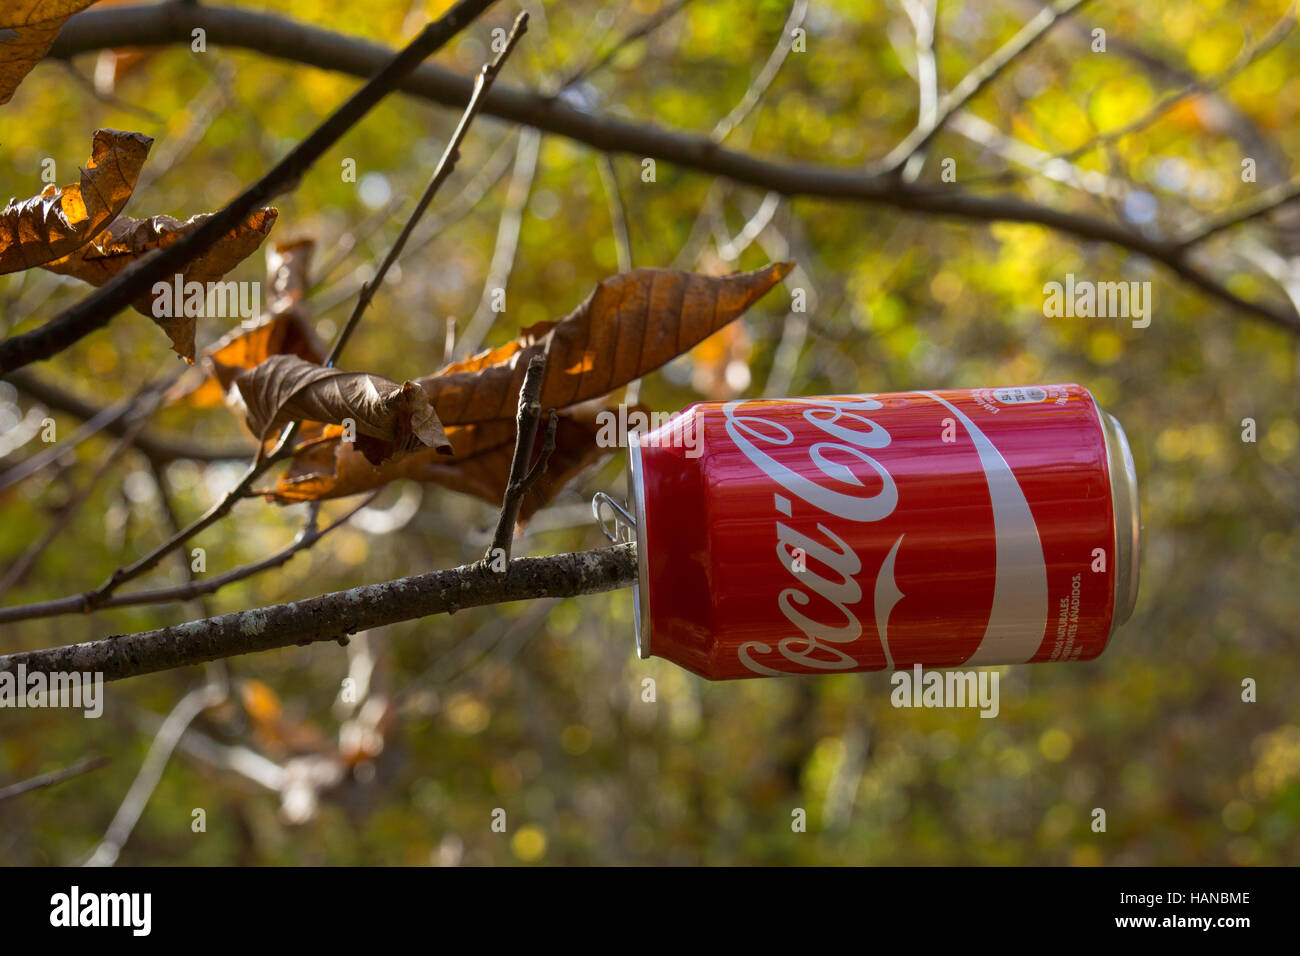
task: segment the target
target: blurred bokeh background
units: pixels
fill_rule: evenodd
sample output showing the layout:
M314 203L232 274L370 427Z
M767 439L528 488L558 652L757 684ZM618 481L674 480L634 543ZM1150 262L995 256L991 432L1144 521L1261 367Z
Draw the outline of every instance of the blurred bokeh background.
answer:
M478 609L372 631L346 648L318 645L231 660L232 700L201 715L171 760L119 859L126 864L848 863L1274 864L1300 861L1300 532L1297 338L1210 298L1140 256L1033 225L960 222L870 205L772 196L661 161L648 184L639 161L480 116L457 168L350 344L346 366L407 380L443 365L447 318L497 344L532 322L563 316L624 262L721 272L793 257L800 269L741 320L640 384L639 401L664 412L704 398L1080 381L1125 425L1136 457L1145 532L1141 592L1134 617L1095 663L1002 668L1000 714L893 708L888 674L708 684L664 661L635 658L631 592ZM1018 60L935 139L919 179L939 183L941 158L955 159L959 187L1111 219L1158 236L1197 224L1289 178L1300 146L1300 30L1289 34L1216 89L1198 89L1135 133L1084 149L1197 79L1217 76L1291 13L1278 0L1129 3L1090 3ZM916 123L915 32L899 2L815 2L795 21L789 2L526 2L533 19L500 84L557 92L580 108L708 136L743 100L793 22L807 32L725 140L756 155L863 169ZM66 183L98 126L147 132L157 141L127 214L186 216L219 208L297 142L359 83L348 76L216 44L199 54L182 45L41 63L0 113L0 180L8 197L38 193L43 159L54 156ZM335 333L420 192L460 113L396 94L379 106L284 197L268 244L314 240L310 313L323 339ZM0 712L0 782L13 782L102 753L112 763L58 786L0 803L0 863L80 863L104 836L165 714L205 676L191 669L111 684L101 720L62 710ZM482 554L496 510L442 489L402 481L309 552L207 599L213 614L462 563ZM170 533L147 460L125 455L3 603L35 602L84 590ZM164 339L142 316L128 313L32 373L102 407L177 367ZM104 459L113 439L101 434L0 496L0 564L15 562ZM952 85L1040 9L1032 0L938 2L936 57L944 88ZM393 47L448 6L434 0L242 3ZM1266 265L1297 242L1286 222L1266 218L1214 239L1202 261L1241 296L1286 299ZM252 501L199 537L211 575L263 557L291 542L306 509ZM515 552L540 554L602 545L587 504L594 490L624 491L623 458L615 453L534 519ZM0 626L0 651L70 643L199 617L206 609L173 603ZM1043 286L1066 276L1152 282L1153 320L1044 317ZM6 330L24 331L86 293L77 281L36 270L0 278ZM200 513L236 482L244 463L178 459L161 467L182 521ZM66 435L80 422L0 383L0 437L8 466L44 448L28 426L51 413ZM214 447L248 441L227 409L163 408L149 427ZM503 0L435 58L442 66L471 75L520 6ZM508 288L506 312L485 311L485 289ZM261 252L230 277L264 280ZM181 565L167 561L151 583L183 582ZM792 288L808 290L808 313L789 313ZM792 809L808 811L807 833L791 832ZM1242 158L1257 160L1258 182L1242 182ZM1243 679L1257 681L1258 701L1242 702ZM1093 29L1106 30L1107 52L1092 53ZM1106 833L1090 828L1096 807L1107 810ZM339 701L349 675L363 700ZM494 808L506 810L507 832L492 831ZM326 521L356 502L327 503ZM205 325L200 345L227 330Z

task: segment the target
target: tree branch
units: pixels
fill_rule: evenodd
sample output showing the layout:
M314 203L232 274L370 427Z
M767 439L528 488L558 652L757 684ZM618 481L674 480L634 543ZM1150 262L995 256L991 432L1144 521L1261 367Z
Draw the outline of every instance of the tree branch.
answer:
M557 85L560 91L566 90L604 67L620 52L637 41L646 37L674 16L687 4L690 0L675 0L657 11L614 43L603 53L598 56L593 53L584 63L569 71Z
M416 225L443 184L453 172L460 156L460 147L480 107L482 97L491 87L499 71L519 40L527 30L528 14L522 11L517 17L503 47L491 63L484 65L475 79L474 90L457 126L442 154L431 179L388 253L382 261L373 279L364 284L353 311L338 336L324 365L334 366L358 322L390 268L400 255Z
M877 172L891 173L901 168L909 158L927 145L954 112L960 109L991 82L1018 57L1045 36L1054 24L1071 13L1088 0L1062 0L1045 8L1000 48L967 74L951 91L943 96L928 123L923 115L914 130L897 145L876 167Z
M10 799L35 790L53 786L80 775L101 768L110 762L108 757L98 756L83 759L70 766L0 788L0 802Z
M0 577L0 597L21 582L47 548L70 523L82 505L100 483L113 469L131 447L134 433L139 431L147 417L147 411L137 415L125 434L119 438L85 483L74 491L59 509L41 536L30 545Z
M132 438L132 444L151 460L160 464L180 459L210 462L246 459L253 448L248 445L211 446L191 441L181 436L142 430ZM104 413L106 409L35 376L30 371L22 370L7 375L5 379L23 393L51 410L64 413L89 422ZM119 438L127 434L131 426L125 415L127 409L123 408L121 414L104 423L103 430Z
M1186 249L1204 242L1213 236L1245 223L1268 215L1300 198L1300 181L1285 182L1265 191L1256 198L1247 202L1204 225L1178 243L1179 249Z
M601 153L596 155L597 167L605 194L609 211L617 256L618 271L622 273L630 272L633 268L632 249L627 217L618 183L617 174L612 160L608 154Z
M0 673L15 673L21 663L29 673L88 671L102 674L104 680L111 681L244 654L321 641L344 641L352 632L465 608L522 600L576 596L632 586L637 578L636 544L630 543L597 550L512 559L505 574L494 572L481 562L326 594L313 598L233 613L150 631L111 637L101 640L0 656Z
M1110 131L1102 133L1093 139L1056 157L1071 162L1093 150L1132 134L1150 125L1189 96L1208 94L1225 85L1258 59L1272 50L1293 30L1296 24L1296 4L1292 2L1271 30L1257 43L1245 45L1233 62L1217 74L1205 79L1195 78L1182 87L1165 95L1148 111L1134 120Z
M934 128L937 121L939 104L938 97L939 78L935 51L937 11L937 0L903 0L902 7L912 24L915 35L914 49L915 69L911 72L918 85L918 109L917 128ZM918 178L925 160L924 150L918 149L904 160L901 171L904 181L911 182Z
M348 521L377 497L380 492L374 492L322 530L312 524L306 525L290 544L271 556L206 579L193 579L183 585L112 595L94 607L88 608L85 595L78 594L53 600L0 608L0 624L129 606L191 601L214 593L226 586L283 565L300 552L311 548L320 540Z
M978 222L1009 221L1039 224L1080 239L1105 242L1150 257L1216 299L1295 334L1300 334L1300 317L1290 303L1250 301L1230 292L1225 285L1192 264L1173 243L1152 238L1125 225L1047 207L1011 196L974 196L955 188L931 189L901 185L894 176L866 174L822 164L782 163L723 148L707 138L575 109L562 99L497 84L483 99L484 114L564 136L602 151L657 159L783 195L857 201L912 212L955 217ZM156 7L124 6L85 11L67 21L50 54L61 57L104 48L190 42L190 30L201 25L212 42L258 51L277 58L366 77L391 54L385 47L273 15L236 8L203 5L172 10L159 17ZM396 85L399 90L445 106L463 108L472 94L473 80L426 63Z
M752 113L764 96L787 59L794 42L794 31L802 25L809 5L808 0L794 0L777 43L767 60L741 98L725 117L716 123L710 138L721 144Z
M517 18L502 50L490 64L484 66L476 79L473 94L431 180L373 279L363 285L357 304L331 348L325 362L328 367L334 365L376 291L390 268L400 254L419 219L454 168L459 155L459 146L478 110L481 97L490 87L505 60L527 28L528 15L522 12ZM291 453L294 439L301 423L295 420L284 429L274 449L266 455L266 444L259 444L256 457L236 486L203 515L188 526L175 532L169 539L149 553L128 566L117 568L103 584L83 596L84 608L89 611L102 606L119 586L150 570L167 554L228 514L238 500L248 494L254 482L275 463ZM419 41L418 37L398 58L404 57ZM346 103L334 116L340 115L347 107Z
M524 496L539 472L528 470L541 414L539 398L547 360L545 353L532 356L530 360L521 386L516 419L516 442L497 526L484 560L490 563L500 551L509 560L515 525ZM554 447L554 426L547 435L550 449ZM542 466L550 451L546 449L543 453ZM552 423L557 421L552 412Z
M47 359L109 322L117 312L148 291L156 281L184 271L185 266L258 208L295 183L316 161L424 60L483 12L495 0L462 0L445 15L427 26L400 53L386 57L383 67L259 180L183 239L134 263L98 289L39 328L0 342L0 375L35 361ZM142 8L148 17L167 22L184 20L203 9L191 5L171 3Z
M452 353L465 357L478 350L500 313L496 308L498 291L505 293L516 259L524 214L532 189L539 160L541 135L535 130L526 128L519 131L512 172L499 220L492 255L484 281L478 305L459 338L459 342L453 341Z
M124 798L102 839L85 862L85 866L110 866L114 864L155 790L177 744L189 725L204 709L220 704L225 694L206 684L187 693L176 705L161 725L132 784Z

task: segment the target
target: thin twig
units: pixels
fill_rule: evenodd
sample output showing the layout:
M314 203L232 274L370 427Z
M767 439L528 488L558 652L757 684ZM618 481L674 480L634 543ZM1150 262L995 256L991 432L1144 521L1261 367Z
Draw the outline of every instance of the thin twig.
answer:
M21 582L47 548L68 525L87 498L116 465L132 446L132 440L147 420L148 411L142 411L97 467L87 482L75 491L59 510L42 535L9 567L0 580L0 597Z
M456 353L463 357L478 350L500 312L496 307L498 295L505 292L516 259L524 212L535 179L541 140L540 132L526 127L520 131L512 173L499 221L492 255L476 310L460 337Z
M754 213L744 224L734 237L725 235L726 223L721 215L715 217L714 230L718 256L728 262L735 262L762 233L770 224L780 205L781 197L778 193L768 192Z
M373 279L364 284L354 310L340 332L324 365L333 366L385 276L401 253L412 231L438 191L454 170L460 155L460 147L471 124L479 111L482 98L487 92L520 38L527 32L528 14L522 11L516 18L504 45L492 62L483 66L476 78L473 93L452 136L446 146L433 175L394 244L380 265Z
M447 229L472 212L509 169L514 151L511 136L506 136L489 157L474 173L467 184L457 192L444 211L429 218L408 245L411 252L417 252L426 247ZM308 293L314 295L339 283L342 279L331 279L334 273L345 264L352 251L394 213L398 206L392 205L382 209L367 221L341 238L329 261L313 279ZM359 294L362 283L357 281L329 300L314 305L319 316Z
M490 562L502 556L509 561L514 529L524 496L535 477L529 469L537 430L542 411L539 398L546 368L546 354L536 354L530 359L521 387L516 420L517 427L516 442L501 510L493 537L483 561Z
M630 272L633 268L630 234L623 201L619 188L616 172L611 157L605 153L598 153L597 158L597 165L607 200L615 244L619 273Z
M540 453L536 461L522 482L522 493L526 494L544 472L550 457L555 448L559 419L555 409L549 409L548 414L548 420L547 433Z
M379 495L377 491L319 531L309 524L298 534L290 545L273 555L207 579L192 580L184 585L112 595L93 609L97 610L139 605L187 601L215 593L226 586L283 565L300 552L308 549L370 504ZM87 608L83 594L64 598L0 609L0 624L85 612Z
M1177 245L1180 250L1187 250L1226 230L1267 215L1295 201L1300 198L1300 181L1290 181L1268 189L1255 198L1211 221L1179 241Z
M140 423L134 415L143 403L152 402L155 407L159 397L175 381L176 375L162 381L153 381L142 387L131 396L100 410L63 441L57 442L34 454L0 475L0 491L26 479L65 455L102 430L108 430L120 437L130 432L138 432Z
M602 54L587 61L570 71L558 84L557 93L566 90L604 67L620 52L628 46L645 37L668 21L687 4L690 0L677 0L666 5L630 31L613 44Z
M30 370L20 370L6 376L6 380L24 394L50 409L76 417L87 423L87 428L76 432L78 442L101 430L120 437L129 430L127 415L131 407L131 399L104 408L33 375ZM184 436L145 429L134 435L133 443L145 456L160 463L183 459L207 462L240 460L248 457L251 448L246 443L221 446L211 446L193 441ZM76 444L71 437L60 444L56 457ZM0 484L8 481L7 475L0 478Z
M808 9L808 0L795 0L783 28L782 34L767 60L742 97L727 115L715 125L710 137L716 143L723 143L749 115L761 100L776 77L789 54L794 42L794 31L802 24Z
M85 866L110 866L114 864L157 786L176 745L190 723L205 709L220 703L222 698L212 692L212 688L206 684L184 695L163 723L154 739L138 773L101 841L85 862Z
M235 69L227 63L217 63L211 72L211 76L207 83L190 101L185 110L186 116L185 125L174 135L170 136L153 151L149 161L141 171L135 189L135 193L143 195L168 173L174 169L197 147L213 123L225 110L233 98L233 86L236 75ZM206 57L198 57L199 61L206 61Z
M0 802L13 798L32 791L53 786L75 777L96 770L110 763L109 757L97 756L83 759L65 768L39 775L30 779L0 788Z
M72 61L65 61L63 65L72 78L92 97L109 106L137 116L156 126L161 126L166 122L165 118L145 108L100 89L93 79L83 74Z
M1005 44L968 73L953 89L942 97L930 122L919 123L895 148L873 167L875 173L893 173L899 171L915 153L924 148L942 128L949 117L1000 75L1005 68L1047 34L1052 26L1089 0L1060 0L1049 7L1045 7Z
M171 485L164 468L156 463L150 461L150 468L159 501L159 507L170 533L175 534L180 532L184 526L173 501ZM187 582L192 585L198 581L197 574L189 557L183 551L177 550L178 563ZM193 601L202 614L196 616L205 617L211 616L211 609L206 601L197 596Z
M915 35L915 77L918 87L918 127L931 126L937 121L938 101L938 75L935 51L936 21L936 0L903 0L903 8L913 26ZM915 181L923 168L925 155L923 150L917 150L903 166L902 173L905 182Z
M1197 80L1167 94L1148 111L1133 121L1113 130L1101 134L1080 146L1052 158L1070 162L1101 146L1117 141L1150 125L1187 97L1212 92L1230 81L1258 59L1278 45L1296 26L1296 5L1293 1L1276 23L1258 43L1246 45L1229 65L1216 75L1205 80Z
M104 606L110 597L120 586L152 569L167 555L199 533L225 517L239 500L246 496L255 481L273 465L290 454L292 440L299 426L297 421L288 427L273 451L267 455L262 454L263 448L259 446L258 457L245 472L236 486L206 512L183 529L173 534L161 545L129 565L117 567L103 584L81 596L80 600L85 611L91 611Z

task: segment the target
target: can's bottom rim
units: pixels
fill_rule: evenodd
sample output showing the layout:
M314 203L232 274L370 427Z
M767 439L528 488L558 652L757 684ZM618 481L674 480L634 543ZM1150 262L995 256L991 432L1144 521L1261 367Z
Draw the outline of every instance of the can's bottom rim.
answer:
M1110 634L1129 619L1135 607L1138 592L1141 545L1141 524L1135 465L1130 446L1122 426L1115 417L1102 410L1101 418L1107 452L1115 525L1115 548L1113 557L1115 570L1115 603Z
M633 589L636 645L639 659L651 658L648 571L647 550L646 546L647 532L645 505L644 478L640 447L635 432L628 435L629 487L629 497L636 523L638 577Z

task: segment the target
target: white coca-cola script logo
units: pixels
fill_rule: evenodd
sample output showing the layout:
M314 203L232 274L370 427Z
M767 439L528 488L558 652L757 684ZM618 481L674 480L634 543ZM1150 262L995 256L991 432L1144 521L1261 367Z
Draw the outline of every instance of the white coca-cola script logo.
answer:
M801 416L829 439L809 444L807 454L815 468L800 473L774 458L763 447L787 447L795 441L792 431L781 423L742 410L746 400L723 405L727 434L746 457L785 492L835 518L855 522L878 522L893 513L899 500L894 478L868 451L886 447L892 441L887 430L866 415L884 407L869 395L837 398L795 399L790 401L807 407ZM934 393L919 393L945 406L969 432L989 484L996 537L997 565L992 612L983 640L968 662L1028 660L1038 648L1047 611L1046 569L1035 522L1014 474L992 443L964 413ZM780 591L777 606L801 634L777 641L776 651L790 663L818 670L850 670L859 662L842 648L861 638L863 627L853 609L864 597L856 577L862 570L861 559L852 546L822 522L815 525L821 541L776 520L777 557L799 584ZM894 567L903 534L894 541L877 572L873 597L875 623L888 669L895 666L887 635L889 614L903 596L894 580ZM741 662L754 673L775 676L785 673L755 659L754 655L772 655L773 648L762 641L748 641L737 650ZM842 461L855 458L879 477L879 488L871 492L856 472ZM833 577L824 577L807 566L795 571L795 549L832 571ZM773 495L774 508L785 517L792 516L791 500L778 492ZM806 613L814 601L809 591L823 603L814 617Z

